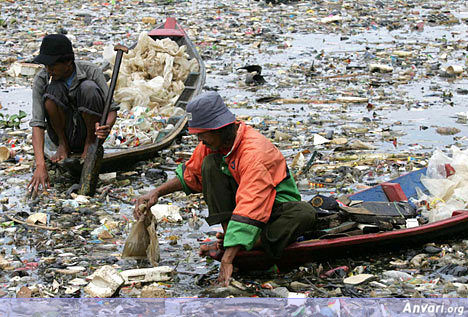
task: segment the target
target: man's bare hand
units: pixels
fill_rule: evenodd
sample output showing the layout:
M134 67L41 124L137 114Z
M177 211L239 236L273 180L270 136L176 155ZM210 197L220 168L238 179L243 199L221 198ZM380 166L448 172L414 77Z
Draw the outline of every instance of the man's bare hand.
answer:
M229 286L231 279L231 278L233 271L233 264L231 263L221 261L220 269L218 278L218 282L221 286L225 286L225 287Z
M108 135L109 135L111 130L111 126L109 125L100 125L99 122L96 122L95 127L95 135L100 139L106 139Z
M157 203L159 196L159 192L155 189L146 194L139 197L136 201L134 210L133 214L136 220L137 220L144 214L153 206Z
M28 186L28 191L34 193L38 193L39 188L42 187L42 190L46 191L46 189L50 188L49 177L48 172L45 166L37 166L35 170L31 180Z
M223 286L229 286L229 285L233 271L233 264L232 264L237 253L240 251L241 247L240 245L238 245L231 247L227 247L223 255L221 262L219 274L218 279L218 283L219 283Z

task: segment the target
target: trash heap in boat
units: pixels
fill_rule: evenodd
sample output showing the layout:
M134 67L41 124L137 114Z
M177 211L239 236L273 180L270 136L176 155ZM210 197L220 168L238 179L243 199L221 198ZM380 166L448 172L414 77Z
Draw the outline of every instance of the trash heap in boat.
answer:
M174 41L169 38L158 39L154 40L146 32L142 32L135 47L124 56L114 97L115 102L119 103L121 108L118 114L118 118L111 134L104 144L105 148L129 148L152 143L158 140L161 131L168 131L174 128L175 123L184 115L185 110L179 107L175 107L175 103L185 88L184 83L190 73L199 71L199 64L195 58L190 59L185 45L180 46ZM113 65L115 54L110 46L103 51L103 57Z
M345 196L341 196L336 200L332 197L317 195L309 201L317 209L317 224L315 230L308 233L302 239L328 239L360 235L413 227L422 224L427 223L427 218L422 217L418 217L418 210L411 204L407 201L375 201L353 200ZM388 185L390 189L384 192L394 191L395 189L401 191L399 183L394 186Z
M342 196L337 199L320 195L316 196L309 201L318 210L318 224L316 230L308 238L334 238L342 236L348 236L417 227L424 224L431 223L452 217L454 211L467 209L468 205L468 151L452 146L450 158L439 150L435 151L429 161L428 167L420 170L414 171L393 181L383 183L375 187L350 196Z

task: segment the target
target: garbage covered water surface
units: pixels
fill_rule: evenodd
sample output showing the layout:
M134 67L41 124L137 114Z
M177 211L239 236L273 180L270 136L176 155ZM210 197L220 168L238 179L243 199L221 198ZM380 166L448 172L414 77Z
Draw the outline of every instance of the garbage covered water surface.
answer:
M238 296L285 297L300 294L312 297L465 297L468 292L466 249L467 240L445 241L372 255L355 254L344 259L320 260L291 269L235 273L230 287L214 286L219 264L198 255L199 244L213 240L220 226L209 227L204 219L209 214L201 195L172 194L160 199L159 204L179 207L160 218L157 229L160 247L160 266L168 271L122 278L123 272L151 267L146 260L121 259L121 253L133 222L133 200L175 175L175 166L188 158L197 143L194 136L184 135L156 158L133 165L125 170L101 175L97 194L91 198L66 192L77 179L50 165L51 187L47 195L27 197L26 188L32 175L34 160L29 126L32 78L37 69L28 64L38 52L43 34L59 32L67 34L74 44L76 58L106 65L104 46L120 43L130 46L137 41L141 32L150 30L163 22L166 16L176 17L198 49L207 69L205 90L217 90L238 118L254 126L279 147L287 159L305 201L318 193L337 196L354 192L427 165L435 149L448 153L451 146L466 149L468 132L466 102L468 93L467 66L468 7L464 1L375 1L267 1L122 1L105 2L58 1L46 6L44 2L4 2L0 16L0 114L0 144L9 150L8 158L0 163L0 297L88 297L93 274L115 281L119 277L122 281L105 289L91 289L118 297L215 297ZM315 151L316 156L307 170L302 172Z

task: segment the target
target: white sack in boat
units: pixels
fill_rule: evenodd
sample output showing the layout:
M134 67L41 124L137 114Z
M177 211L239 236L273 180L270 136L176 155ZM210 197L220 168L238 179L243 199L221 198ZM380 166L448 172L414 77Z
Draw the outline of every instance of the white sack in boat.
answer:
M170 104L173 105L185 87L183 83L191 71L198 71L198 62L194 59L189 60L185 45L179 47L177 43L167 38L155 40L148 36L146 32L142 32L139 37L138 42L134 49L130 50L128 54L124 54L114 97L116 102L120 103L123 108L130 110L136 106L151 107L151 108L163 106ZM104 49L103 57L113 65L115 58L115 53L110 45L109 46ZM158 85L154 85L154 82L146 84L141 83L154 81L157 78ZM162 78L162 86L159 84Z
M431 194L438 199L444 200L444 201L451 197L452 194L458 183L458 182L448 179L437 179L429 178L423 175L421 177L421 183L428 189Z
M185 115L183 109L173 107L185 87L184 83L189 73L199 71L199 65L195 58L189 59L185 46L180 46L168 38L154 40L144 32L139 35L138 42L134 49L130 50L128 54L124 54L114 95L114 99L120 106L119 117L105 146L131 147L154 142L158 136L160 130L169 129L163 122L169 117ZM113 65L116 54L111 45L104 48L103 57ZM109 76L112 70L108 70Z
M452 161L450 163L454 169L455 169L457 174L461 177L466 180L468 179L468 150L461 150L457 147L453 146L451 149L453 153L452 157Z
M466 163L468 156L468 150L461 150L454 146L451 147L452 157L447 156L439 150L435 151L429 162L426 175L421 176L421 182L429 191L429 197L418 197L419 200L427 200L430 204L430 209L422 214L428 217L430 222L437 221L451 217L453 211L464 209L468 208L468 170ZM450 164L456 172L446 177L445 164Z

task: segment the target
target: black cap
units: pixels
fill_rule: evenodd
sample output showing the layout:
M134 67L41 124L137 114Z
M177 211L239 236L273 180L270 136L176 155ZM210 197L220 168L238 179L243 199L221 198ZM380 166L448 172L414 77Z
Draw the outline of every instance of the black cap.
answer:
M50 65L54 64L58 59L64 55L73 54L73 50L71 41L63 34L52 34L44 37L41 44L40 50L40 54L34 58L34 62L39 64Z

